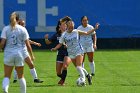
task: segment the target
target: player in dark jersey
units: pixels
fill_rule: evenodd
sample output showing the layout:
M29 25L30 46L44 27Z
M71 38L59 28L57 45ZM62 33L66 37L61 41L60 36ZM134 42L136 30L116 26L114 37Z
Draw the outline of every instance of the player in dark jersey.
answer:
M65 79L67 75L67 69L63 69L63 65L65 61L69 60L69 57L67 57L68 55L67 50L65 44L63 44L59 50L58 48L58 52L56 60L56 70L57 76L61 78L59 82L57 83L60 85L64 85ZM48 34L45 35L45 40L46 44L48 44L55 43L56 45L59 44L59 39L63 33L66 29L67 27L65 22L68 20L72 20L67 16L59 20L56 28L56 32L52 37L48 38Z

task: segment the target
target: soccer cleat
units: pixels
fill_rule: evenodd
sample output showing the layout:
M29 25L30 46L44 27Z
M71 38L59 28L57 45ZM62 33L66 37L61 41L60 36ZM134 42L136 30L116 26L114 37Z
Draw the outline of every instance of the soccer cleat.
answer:
M18 80L13 80L13 83L16 83L17 81Z
M64 82L66 81L61 79L58 83L58 85L64 86L66 84Z
M34 83L41 83L44 82L39 79L34 79Z
M3 91L3 93L8 93L8 91Z
M89 73L87 76L89 86L90 85L92 85L92 77Z
M95 74L93 73L90 74L93 76L95 76Z

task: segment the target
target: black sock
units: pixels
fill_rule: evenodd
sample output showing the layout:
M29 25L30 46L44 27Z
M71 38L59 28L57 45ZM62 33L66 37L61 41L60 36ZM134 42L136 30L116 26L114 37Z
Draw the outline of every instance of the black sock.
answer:
M64 80L65 80L65 79L67 75L67 70L63 70L62 72L62 76L61 79Z
M59 75L57 74L58 77L62 78L62 74Z

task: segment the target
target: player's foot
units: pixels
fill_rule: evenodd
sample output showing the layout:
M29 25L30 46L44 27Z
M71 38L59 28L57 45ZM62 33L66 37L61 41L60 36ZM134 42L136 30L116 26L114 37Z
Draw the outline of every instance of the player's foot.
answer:
M89 73L87 76L89 86L90 85L92 85L92 77Z
M90 74L93 76L95 76L95 74L93 73Z
M41 83L44 82L39 79L34 79L34 83Z
M16 83L17 81L18 80L13 80L13 83Z
M9 93L7 91L3 90L3 93Z
M66 84L64 82L66 81L61 79L58 83L58 85L64 86Z

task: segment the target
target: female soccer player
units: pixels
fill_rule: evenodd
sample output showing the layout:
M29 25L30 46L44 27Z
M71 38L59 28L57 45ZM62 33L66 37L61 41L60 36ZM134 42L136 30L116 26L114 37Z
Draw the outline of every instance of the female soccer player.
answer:
M84 75L88 72L83 68L81 67L83 59L83 50L81 44L79 42L79 35L88 35L93 32L97 29L98 29L98 24L96 24L95 29L93 29L87 32L82 31L75 29L74 28L74 22L72 21L68 21L67 24L67 31L64 32L59 41L59 43L56 47L51 49L53 51L57 50L58 49L62 46L63 43L66 43L67 47L68 55L69 56L76 67L78 72L79 72L81 79L82 77L85 81L85 76L86 76L88 75ZM91 85L92 84L91 80L89 84Z
M56 61L56 70L57 76L61 78L59 82L58 83L58 84L63 85L64 85L65 80L67 73L67 68L63 70L62 69L64 62L68 60L68 56L67 58L68 55L67 50L65 45L63 44L58 50ZM46 44L50 44L55 43L56 45L59 44L59 40L62 34L66 30L66 26L65 21L70 20L72 19L67 16L59 20L56 28L56 32L52 37L48 38L48 34L45 35L45 40Z
M80 35L80 42L83 48L84 52L83 64L82 65L84 68L84 64L85 54L87 54L88 58L88 59L90 63L89 66L90 64L91 74L93 77L95 73L95 65L93 57L94 55L94 51L97 47L96 46L97 37L96 39L96 33L92 33L88 35ZM86 32L93 29L93 26L89 25L88 22L88 17L87 16L83 16L81 19L81 24L83 25L81 25L76 29L81 30Z
M30 56L33 60L34 56L32 52L32 49L30 45L28 37L29 37L27 30L23 27L17 24L17 22L19 19L19 15L15 12L13 12L10 16L10 25L4 27L1 34L1 39L2 37L0 44L0 48L3 48L5 45L4 52L4 78L2 84L3 89L4 93L8 93L8 91L10 80L11 75L14 65L17 72L20 84L20 89L21 93L26 93L26 82L23 74L24 64L24 52L26 52L27 54L27 52L23 46L27 46L28 50L30 54Z
M34 79L34 83L41 83L44 82L39 79L38 78L35 67L34 68L33 59L32 61L30 57L27 53L27 55L25 55L25 61L29 67L30 68L30 72ZM18 21L18 24L24 27L25 27L25 21L21 19ZM42 44L29 40L30 44L32 44L36 45L40 47L41 45ZM17 81L17 74L15 69L14 72L14 79L13 83L16 83ZM25 45L25 47L26 47L26 46Z

